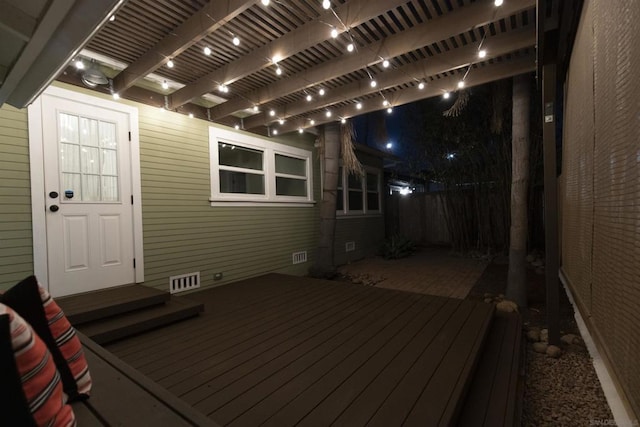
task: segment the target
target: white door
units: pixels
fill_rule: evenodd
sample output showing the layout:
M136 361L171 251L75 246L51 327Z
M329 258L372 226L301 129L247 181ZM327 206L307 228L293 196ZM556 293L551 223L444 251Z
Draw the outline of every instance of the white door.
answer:
M43 94L42 105L45 206L49 289L54 296L60 296L96 290L135 282L133 216L131 174L131 155L127 145L130 139L128 114Z

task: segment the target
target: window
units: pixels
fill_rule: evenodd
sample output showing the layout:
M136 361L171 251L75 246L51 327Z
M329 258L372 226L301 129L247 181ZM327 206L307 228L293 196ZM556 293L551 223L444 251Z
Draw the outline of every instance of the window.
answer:
M243 203L313 203L312 194L312 186L311 151L304 150L276 143L260 138L210 127L211 181L212 205L226 204L230 202Z
M380 214L381 205L380 196L380 171L376 169L365 167L365 173L361 176L350 174L341 167L339 170L339 174L336 209L338 214L347 215Z

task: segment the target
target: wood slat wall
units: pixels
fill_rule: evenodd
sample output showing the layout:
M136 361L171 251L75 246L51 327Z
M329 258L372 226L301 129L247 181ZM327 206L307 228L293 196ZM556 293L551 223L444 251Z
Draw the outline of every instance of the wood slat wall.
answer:
M0 289L6 289L33 272L33 263L29 161L27 114L25 110L19 110L5 104L0 110Z
M639 311L640 303L640 168L638 145L640 138L640 84L636 71L640 65L640 50L636 49L640 41L640 3L633 0L619 0L613 8L606 2L586 1L570 65L566 104L566 122L563 159L564 188L563 213L563 269L573 291L608 359L637 417L640 413L640 365L637 360L640 349ZM592 125L592 134L586 133Z

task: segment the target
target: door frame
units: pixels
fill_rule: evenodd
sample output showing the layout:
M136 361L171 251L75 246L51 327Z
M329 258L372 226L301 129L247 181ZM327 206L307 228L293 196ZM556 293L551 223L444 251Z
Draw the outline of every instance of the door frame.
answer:
M41 284L49 290L47 240L44 162L44 146L42 106L42 96L47 95L101 108L108 109L127 114L129 119L129 131L131 135L131 140L129 144L129 153L131 160L131 190L134 200L133 207L133 234L135 265L135 283L144 282L144 265L141 190L140 159L138 116L138 108L100 97L89 95L55 86L49 86L28 108L28 123L31 191L33 254L34 273Z

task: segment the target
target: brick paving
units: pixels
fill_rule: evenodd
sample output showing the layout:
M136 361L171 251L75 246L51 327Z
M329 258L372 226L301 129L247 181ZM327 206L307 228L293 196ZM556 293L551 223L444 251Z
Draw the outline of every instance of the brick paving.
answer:
M387 260L381 257L371 257L342 266L338 270L341 274L349 277L356 283L363 283L385 288L446 297L464 299L472 288L487 266L487 261L452 255L448 249L436 248L424 248L406 258L394 260Z

